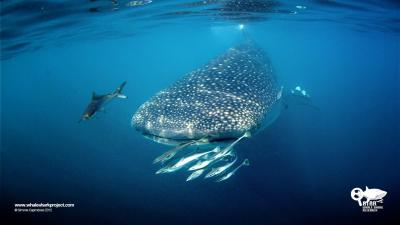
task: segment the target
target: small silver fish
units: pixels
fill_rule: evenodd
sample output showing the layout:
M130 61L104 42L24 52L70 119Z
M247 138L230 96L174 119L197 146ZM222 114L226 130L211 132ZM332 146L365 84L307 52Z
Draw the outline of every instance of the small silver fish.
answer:
M217 153L209 158L206 159L202 161L199 161L194 165L189 168L188 171L194 171L192 170L202 169L212 164L224 159L229 156L235 156L235 153L231 151L228 152L224 155L219 153L219 150Z
M154 158L153 164L160 162L162 163L167 161L173 157L180 151L185 148L195 143L197 141L192 141L179 145L172 149L166 152L159 156L155 159Z
M188 181L198 178L205 170L204 169L200 169L200 170L195 171L185 180Z
M249 166L250 164L248 159L245 159L240 165L230 172L226 174L220 178L216 180L216 182L220 182L228 179L235 174L235 173L240 167L245 166Z
M236 162L238 158L236 157L233 161L226 164L222 166L216 168L212 168L212 170L207 174L206 174L205 178L209 178L220 174L227 170L229 168Z
M207 160L201 161L199 161L194 165L189 168L188 171L192 171L205 168L206 167L217 159L213 158L212 158Z
M246 137L251 137L251 133L248 131L245 132L245 133L229 145L219 152L218 153L215 157L217 158L220 157L227 155L238 142L242 139Z
M204 156L211 153L215 153L219 151L219 148L217 147L212 150L205 152L192 154L186 157L181 158L179 161L172 165L170 164L162 168L156 172L156 174L173 172L178 170L183 167L183 166Z

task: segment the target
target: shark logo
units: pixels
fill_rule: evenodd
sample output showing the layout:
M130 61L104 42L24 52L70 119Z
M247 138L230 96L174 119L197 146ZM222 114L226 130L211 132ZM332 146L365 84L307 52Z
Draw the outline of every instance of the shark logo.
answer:
M383 198L386 196L387 192L379 189L373 188L375 189L369 189L366 185L365 191L364 191L360 188L356 188L352 189L351 194L351 198L356 201L357 201L360 207L363 207L363 211L366 212L375 212L379 209L383 209L383 206L377 206L377 203L383 203ZM365 202L361 200L366 199Z

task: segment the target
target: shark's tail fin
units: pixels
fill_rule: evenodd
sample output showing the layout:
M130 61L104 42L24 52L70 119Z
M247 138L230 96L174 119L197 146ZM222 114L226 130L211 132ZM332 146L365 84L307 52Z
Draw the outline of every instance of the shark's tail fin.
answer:
M298 86L293 89L292 89L287 93L283 97L284 105L286 109L290 104L303 105L319 110L320 109L316 106L312 104L311 98L309 94L303 89L299 86Z
M126 99L127 97L127 96L122 94L122 91L127 82L125 80L114 92L115 95L116 93L117 97Z

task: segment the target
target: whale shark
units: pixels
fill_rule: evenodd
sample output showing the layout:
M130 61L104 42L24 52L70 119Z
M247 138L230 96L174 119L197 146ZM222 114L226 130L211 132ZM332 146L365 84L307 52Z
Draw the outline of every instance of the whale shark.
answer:
M257 44L251 41L247 41L231 48L224 53L201 67L187 74L167 88L160 91L140 106L131 118L131 125L145 137L161 144L174 146L175 147L158 157L152 162L164 164L179 160L183 153L188 151L196 145L198 149L188 154L195 154L219 147L218 152L206 154L206 158L199 158L185 165L192 168L188 171L193 172L193 164L198 164L202 161L211 161L205 165L196 167L205 170L210 169L213 160L221 162L220 158L230 154L234 151L234 146L238 144L242 139L251 137L275 121L286 104L285 100L286 96L300 96L308 99L308 94L298 86L284 94L283 89L279 84L268 56ZM229 173L228 169L218 175L222 176ZM223 179L228 179L232 174Z

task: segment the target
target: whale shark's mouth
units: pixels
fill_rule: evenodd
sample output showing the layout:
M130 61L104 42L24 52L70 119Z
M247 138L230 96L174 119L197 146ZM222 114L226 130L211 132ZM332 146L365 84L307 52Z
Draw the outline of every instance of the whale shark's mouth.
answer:
M179 145L184 144L190 142L195 142L196 145L202 145L207 144L212 142L221 144L227 142L231 142L235 140L242 135L244 131L237 130L208 132L200 130L194 129L172 129L149 127L144 126L141 124L133 123L132 125L140 134L146 138L161 144L170 145ZM207 140L206 143L203 141L198 140ZM145 122L142 124L146 124Z
M136 125L136 130L141 133L142 136L155 142L167 145L177 145L191 141L196 140L202 138L194 135L190 136L182 132L173 131L169 130L162 130L148 129L143 127L137 126Z
M142 136L155 142L166 145L175 146L184 144L190 142L195 142L192 144L197 145L219 145L232 142L232 141L238 139L236 138L229 138L231 137L225 138L220 138L209 136L210 137L204 136L202 137L204 138L199 138L179 137L173 138L169 137L165 137L149 133L145 131L140 131ZM202 139L207 141L198 141Z
M156 135L144 132L140 133L146 138L161 144L170 145L180 145L180 144L195 140L197 139L181 138L176 139L174 138L169 138Z

